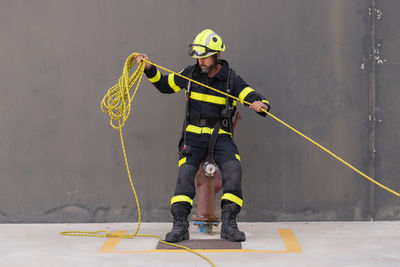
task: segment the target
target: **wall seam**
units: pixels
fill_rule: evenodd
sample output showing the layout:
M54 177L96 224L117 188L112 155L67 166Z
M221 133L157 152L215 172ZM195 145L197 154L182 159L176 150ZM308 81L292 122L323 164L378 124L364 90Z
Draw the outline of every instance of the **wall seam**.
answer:
M375 152L376 154L375 145L375 127L376 115L375 117L376 105L376 86L375 73L376 69L375 60L375 48L376 44L375 39L375 0L370 0L370 6L369 10L370 20L370 57L369 80L369 144L368 155L369 177L375 177ZM373 183L369 183L368 202L368 220L375 220L375 187Z

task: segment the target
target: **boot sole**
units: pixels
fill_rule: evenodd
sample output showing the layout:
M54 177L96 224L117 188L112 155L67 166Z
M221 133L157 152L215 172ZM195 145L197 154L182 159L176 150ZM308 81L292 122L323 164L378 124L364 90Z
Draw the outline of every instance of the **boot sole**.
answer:
M220 237L223 239L228 240L234 242L242 242L246 240L246 237L242 238L244 239L239 239L237 240L229 238L229 235L223 232L221 232Z
M185 232L187 233L181 238L173 239L169 239L168 241L167 237L164 241L171 243L175 243L180 242L185 240L189 240L190 237L189 232Z

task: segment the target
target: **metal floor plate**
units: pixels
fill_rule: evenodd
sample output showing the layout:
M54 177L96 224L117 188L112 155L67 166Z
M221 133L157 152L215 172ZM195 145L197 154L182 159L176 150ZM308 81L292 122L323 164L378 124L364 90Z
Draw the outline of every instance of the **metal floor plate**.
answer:
M185 246L191 249L242 249L241 242L233 242L221 239L195 239L191 240L186 240L175 244ZM172 246L159 242L158 243L155 249L165 249L178 250L182 248L180 248Z

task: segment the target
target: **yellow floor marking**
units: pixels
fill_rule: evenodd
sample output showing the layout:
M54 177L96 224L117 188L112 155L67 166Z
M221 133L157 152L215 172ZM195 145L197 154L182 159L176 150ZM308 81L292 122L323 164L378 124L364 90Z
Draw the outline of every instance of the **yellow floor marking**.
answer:
M238 252L273 253L301 253L302 251L301 247L293 233L290 229L277 229L280 235L287 250L282 251L264 250L242 249L196 249L193 251L200 252ZM143 253L166 252L187 252L186 250L180 249L173 250L159 249L148 250L126 251L116 251L115 249L119 242L120 242L121 238L117 237L112 237L107 239L103 245L98 251L98 253L128 254L137 253ZM113 233L125 235L127 232L125 229L124 231L116 231Z
M278 229L280 235L285 245L287 253L298 253L302 252L302 251L301 247L293 233L290 229Z
M114 249L117 246L121 239L120 237L111 237L113 238L108 238L103 245L98 251L98 253L115 253ZM117 234L121 234L123 235L127 233L127 231L116 231L113 233Z

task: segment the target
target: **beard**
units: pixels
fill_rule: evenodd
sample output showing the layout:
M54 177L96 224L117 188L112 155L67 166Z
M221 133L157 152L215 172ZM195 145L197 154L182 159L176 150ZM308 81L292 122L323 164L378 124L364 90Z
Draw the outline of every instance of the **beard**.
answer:
M203 73L207 74L211 72L212 70L216 69L218 64L217 60L214 59L213 64L209 66L203 64L201 65L199 64L200 67Z

